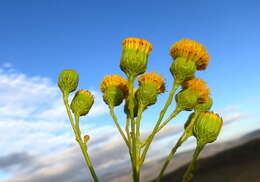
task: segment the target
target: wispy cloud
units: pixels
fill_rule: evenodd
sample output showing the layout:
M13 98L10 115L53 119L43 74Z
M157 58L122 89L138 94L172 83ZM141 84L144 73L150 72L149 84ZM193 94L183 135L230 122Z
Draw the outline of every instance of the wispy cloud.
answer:
M238 105L230 105L232 106L228 106L224 108L217 111L219 113L222 115L223 114L229 113L235 111L236 111L241 107Z
M243 113L239 113L237 112L235 113L229 114L229 115L223 118L224 122L224 126L225 124L229 124L233 122L240 121L240 119L248 117L248 114Z
M1 67L0 78L0 141L1 155L3 155L19 151L42 152L46 152L50 151L55 152L62 150L73 144L74 140L66 114L66 112L61 98L61 94L55 83L50 79L38 76L30 77L22 73L19 73L15 71L10 72L12 68L11 64L6 63ZM95 96L95 102L89 117L95 117L103 114L107 112L106 106L102 101L102 95L97 91L92 91ZM83 127L94 127L89 125Z

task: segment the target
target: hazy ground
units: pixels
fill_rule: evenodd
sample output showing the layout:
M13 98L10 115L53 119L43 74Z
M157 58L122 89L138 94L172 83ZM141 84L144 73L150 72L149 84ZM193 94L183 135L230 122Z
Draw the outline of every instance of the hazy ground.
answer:
M193 182L260 182L260 130L258 130L233 141L217 144L210 145L205 148L202 152L196 166ZM187 164L191 159L193 151L188 151L176 155L174 159L171 162L166 171L166 176L160 182L181 182L182 177L184 173L187 168ZM148 181L152 182L156 178L163 163L164 158L158 160L149 162L145 164L142 170L142 181L144 182ZM132 181L129 169L123 169L116 174L108 174L104 176L102 181L121 182L128 182Z
M220 153L211 157L199 160L196 167L193 181L196 182L209 182L207 181L214 182L260 182L260 139L255 139L243 145ZM181 182L182 177L184 173L188 166L186 165L173 172L167 175L163 178L162 182Z

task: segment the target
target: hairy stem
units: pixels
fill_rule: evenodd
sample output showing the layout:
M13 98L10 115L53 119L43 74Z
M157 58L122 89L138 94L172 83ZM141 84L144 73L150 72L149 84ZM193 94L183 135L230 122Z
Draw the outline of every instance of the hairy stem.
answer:
M114 110L112 106L109 106L110 112L110 113L117 128L123 139L127 146L129 150L130 157L132 157L131 150L129 142L124 133L118 122L117 118L114 112Z
M168 124L168 122L170 122L176 115L182 111L181 109L177 108L176 108L168 118L161 124L157 130L158 133L164 126Z
M140 160L141 145L140 142L141 144L140 140L140 124L142 116L142 113L144 109L143 105L139 105L137 117L136 122L136 145L137 143L136 147L137 149L136 148L137 152L136 150L137 154L137 164L136 164L139 169L141 167Z
M192 161L191 162L188 168L185 173L183 178L183 182L188 182L193 178L193 174L192 174L195 167L195 164L198 157L203 148L204 148L205 144L200 144L202 143L197 142L197 146L193 155Z
M84 157L86 163L95 182L99 182L98 178L95 172L91 162L87 151L87 147L82 140L81 135L80 129L79 126L79 116L75 115L75 120L76 120L75 124L72 115L70 111L70 108L68 102L68 95L65 95L64 93L63 98L64 102L69 119L75 135L76 139L76 140L79 144Z
M172 102L173 97L179 85L179 83L175 81L174 80L173 88L171 90L167 100L163 108L160 113L160 115L156 124L152 132L148 138L146 145L141 157L141 165L144 162L147 152L153 139L156 134L158 129L165 114L168 108Z
M156 182L160 182L161 179L167 167L175 154L177 150L182 144L182 143L186 141L188 137L187 137L184 132L181 137L179 139L174 147L173 147L166 160L164 163L164 164L156 181Z
M129 130L130 121L130 118L128 117L127 116L125 129L127 136L127 138L131 149L131 141L132 143Z
M134 116L134 106L135 108L134 101L134 81L135 77L131 76L130 75L128 80L129 96L129 103L128 108L130 112L131 129L131 133L130 134L132 142L131 146L132 150L132 159L133 176L134 182L139 182L140 178L140 169L137 164L137 160L136 141L135 121Z

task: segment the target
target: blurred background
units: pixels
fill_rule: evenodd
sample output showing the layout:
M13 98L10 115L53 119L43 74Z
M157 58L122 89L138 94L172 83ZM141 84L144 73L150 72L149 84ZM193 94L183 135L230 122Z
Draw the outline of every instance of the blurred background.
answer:
M194 181L253 182L260 182L260 135L259 102L260 78L259 74L260 62L260 0L211 0L195 0L177 1L173 0L157 1L153 0L129 1L112 0L108 1L73 0L1 0L0 6L0 182L83 182L92 180L77 144L74 139L57 84L57 78L62 69L75 69L80 75L79 88L90 90L95 96L95 103L88 116L81 119L82 133L90 135L89 152L97 173L101 180L107 182L131 181L131 168L126 147L118 133L103 101L99 86L104 76L110 74L119 74L124 76L119 67L122 40L128 37L136 37L148 40L154 47L149 59L147 72L154 70L163 75L167 83L167 92L159 96L158 103L144 112L141 128L143 136L151 131L166 100L173 81L169 68L172 62L169 52L171 45L182 38L189 38L197 41L206 47L211 58L207 69L196 73L197 76L207 81L214 103L212 110L220 114L224 120L224 125L217 141L207 146L202 152L196 168ZM152 181L158 174L164 160L183 131L183 125L190 113L183 112L168 124L158 135L152 144L142 171L142 181ZM190 138L179 149L175 158L169 166L164 181L180 181L189 161L196 143L195 138ZM122 105L115 109L123 128L125 126L125 118ZM166 116L175 108L174 102Z

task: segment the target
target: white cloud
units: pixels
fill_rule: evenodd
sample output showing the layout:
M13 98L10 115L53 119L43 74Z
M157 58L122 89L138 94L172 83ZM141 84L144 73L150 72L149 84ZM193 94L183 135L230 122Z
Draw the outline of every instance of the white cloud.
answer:
M217 111L219 113L222 115L223 114L229 113L235 111L239 109L241 107L238 105L230 105L232 106L228 106L224 108Z
M1 155L7 154L13 152L19 151L42 152L46 152L50 150L55 151L61 151L74 143L74 137L71 130L61 96L61 94L55 83L53 83L50 79L38 76L30 77L22 73L14 72L9 71L13 69L10 63L6 63L1 67L0 78L0 141ZM94 117L103 114L107 112L106 105L103 103L101 94L97 91L93 91L95 98L95 102L89 115L89 117ZM83 127L88 129L93 126L89 125ZM70 100L73 99L71 95Z
M224 124L230 123L236 121L241 121L239 120L248 116L248 115L243 113L235 112L236 113L232 113L225 117L223 119Z
M108 108L106 104L104 104L102 95L101 93L94 90L90 90L90 91L94 96L95 100L94 105L96 106L92 108L89 113L87 117L93 117L97 116L101 114L108 113Z
M5 68L10 68L12 66L11 63L10 63L7 62L1 65Z

